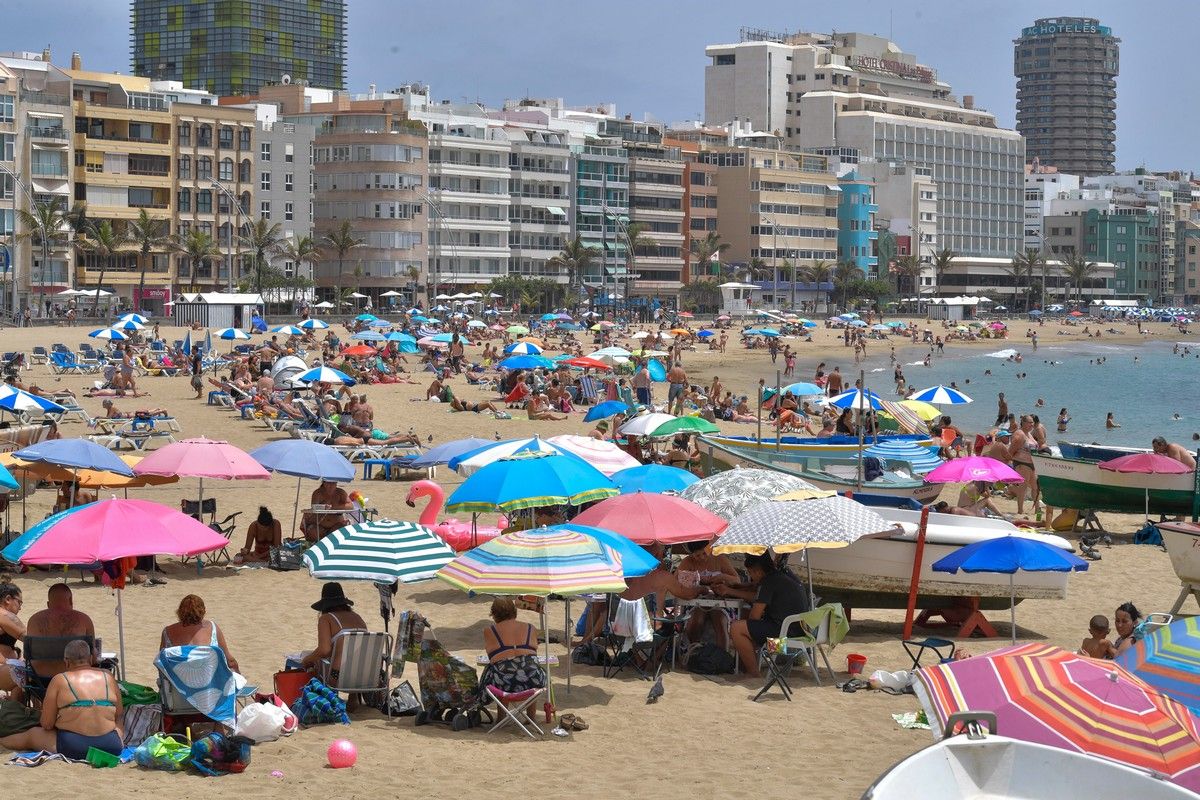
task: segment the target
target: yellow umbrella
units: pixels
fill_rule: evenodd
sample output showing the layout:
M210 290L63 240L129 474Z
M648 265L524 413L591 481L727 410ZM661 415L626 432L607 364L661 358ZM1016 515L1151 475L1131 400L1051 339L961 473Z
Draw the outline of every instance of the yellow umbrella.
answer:
M520 342L524 342L534 344L540 348L545 349L545 345L543 344L542 340L536 337L530 336L522 336L516 341Z
M674 329L670 329L670 333L677 336L683 336L690 335L691 332L685 329L678 328Z
M78 474L79 485L84 488L138 488L148 486L157 486L179 482L179 476L136 475L132 476L124 476L101 470L80 470ZM126 455L120 455L121 460L132 468L142 460L142 456Z
M927 422L942 416L942 412L934 406L921 400L900 400L900 404L914 411L922 420Z
M71 470L45 462L35 462L27 461L17 458L11 453L1 453L0 458L0 464L11 471L19 471L40 480L51 481L69 481L74 477Z
M835 496L837 493L833 491L816 489L797 489L771 499L782 501L798 501L825 498Z

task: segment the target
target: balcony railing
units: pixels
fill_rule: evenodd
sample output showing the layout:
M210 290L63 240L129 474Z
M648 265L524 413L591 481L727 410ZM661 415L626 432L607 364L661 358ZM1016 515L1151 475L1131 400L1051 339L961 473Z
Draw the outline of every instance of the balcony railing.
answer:
M20 102L25 103L44 105L68 106L72 103L70 96L51 93L38 90L22 90L20 93Z
M55 139L64 141L68 140L69 136L65 129L61 127L26 126L26 135L33 138Z

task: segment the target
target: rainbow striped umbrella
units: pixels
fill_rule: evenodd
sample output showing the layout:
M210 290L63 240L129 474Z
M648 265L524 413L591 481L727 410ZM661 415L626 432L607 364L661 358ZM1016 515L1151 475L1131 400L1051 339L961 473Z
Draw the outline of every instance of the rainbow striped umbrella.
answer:
M1188 617L1157 629L1120 654L1116 660L1118 664L1133 673L1164 694L1200 714L1200 617Z
M539 507L571 504L579 505L617 495L619 491L607 477L594 467L576 456L529 451L499 459L473 473L448 499L445 510L449 513L487 513L498 509L507 512Z
M620 556L596 539L578 531L556 527L512 532L499 536L461 555L439 570L435 576L467 592L504 595L573 595L620 592L626 588Z
M1147 683L1115 663L1077 655L1051 645L1034 643L1000 649L988 654L918 669L914 688L927 713L935 738L941 739L942 728L951 713L969 710L996 713L999 730L1011 738L1093 755L1159 773L1192 792L1200 789L1200 724L1186 707L1160 694Z

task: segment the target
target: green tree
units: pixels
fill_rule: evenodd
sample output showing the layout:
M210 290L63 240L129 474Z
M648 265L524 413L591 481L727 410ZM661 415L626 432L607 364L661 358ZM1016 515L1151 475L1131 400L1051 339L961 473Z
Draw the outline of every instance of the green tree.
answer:
M185 234L176 234L170 242L169 247L172 251L182 255L189 262L190 268L190 280L191 288L195 290L197 273L205 263L212 264L222 259L222 253L212 236L197 229L193 229Z
M917 256L909 254L895 259L895 272L898 292L903 293L906 289L916 294L919 290L919 282L924 266Z
M687 310L702 312L716 311L720 306L722 300L719 285L716 280L709 278L704 278L684 285L680 291L680 297L681 305Z
M321 248L336 257L338 264L338 273L336 277L337 291L339 307L336 311L340 314L340 304L343 292L344 262L348 253L354 249L363 245L365 241L355 237L353 227L349 221L342 221L338 227L325 234L321 241Z
M633 276L635 272L635 260L638 255L651 255L657 252L657 244L644 234L649 228L649 224L642 222L633 222L625 225L624 230L627 245L626 258L625 301L628 303L632 288Z
M304 264L312 266L320 259L320 249L314 239L308 235L299 239L286 238L277 251L279 257L296 265L293 276L288 282L287 288L291 288L292 302L296 302L296 290L311 287L312 281L301 275L299 267Z
M823 260L817 260L811 264L800 267L799 271L802 281L813 283L817 285L816 292L822 299L822 305L827 306L826 301L827 297L819 288L820 284L833 282L833 267L827 262ZM814 303L814 313L817 311Z
M569 241L560 253L547 260L548 265L564 271L568 278L568 297L578 296L577 283L594 263L601 257L600 249L585 245L581 237L577 235L573 240Z
M1024 306L1023 310L1028 311L1030 307L1030 290L1033 279L1038 269L1045 261L1045 256L1040 250L1028 249L1014 254L1009 264L1004 268L1006 273L1013 279L1013 288L1014 306L1018 296L1024 296Z
M244 235L239 236L240 245L253 252L254 285L256 293L261 293L263 284L262 277L262 270L268 265L267 257L276 255L284 248L286 241L282 233L282 227L280 223L272 223L267 219L260 217L251 225Z
M113 261L119 253L127 249L132 242L124 233L117 230L108 219L93 224L86 237L77 241L77 246L84 251L92 253L100 263L100 268L91 316L97 316L101 289L107 270L113 266Z
M141 208L137 218L128 224L126 231L129 241L137 246L139 251L139 283L135 311L141 311L141 299L144 292L147 264L152 251L161 249L167 245L170 239L167 221L151 218L146 209Z
M708 231L703 238L690 238L689 247L691 253L696 256L697 269L695 274L702 275L720 274L720 256L730 248L731 244L722 242L720 234L714 231ZM710 264L716 255L717 268L713 269Z
M845 260L838 262L833 270L833 283L841 299L840 308L847 308L851 290L855 282L864 280L865 275L861 269L851 261Z
M16 238L20 240L27 240L42 249L42 259L41 286L45 287L47 275L50 271L49 256L49 249L68 240L68 226L64 200L58 196L49 201L35 203L31 210L17 209L18 232Z
M1086 287L1091 288L1091 284L1100 271L1097 263L1089 261L1078 253L1071 253L1064 265L1064 275L1074 288L1076 303L1082 304L1082 290Z
M934 253L932 259L932 265L935 275L936 287L938 294L942 293L943 287L943 279L946 272L951 268L953 259L958 255L951 249L945 248Z

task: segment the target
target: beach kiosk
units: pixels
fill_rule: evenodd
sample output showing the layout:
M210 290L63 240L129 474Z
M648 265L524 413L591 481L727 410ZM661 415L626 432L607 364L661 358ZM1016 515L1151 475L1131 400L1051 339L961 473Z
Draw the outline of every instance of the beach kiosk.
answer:
M177 325L188 326L197 323L206 328L221 328L230 327L244 329L250 325L253 317L262 315L263 299L260 294L235 294L214 292L212 293L181 293L173 306L173 316Z
M752 307L753 292L760 290L757 284L733 282L727 282L719 285L722 301L721 306L722 312L733 317L745 316L756 313Z

